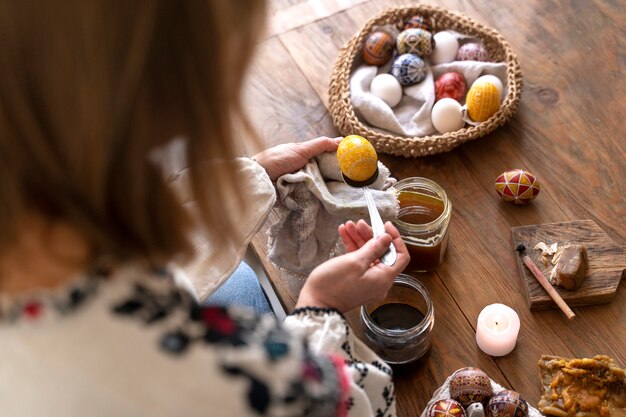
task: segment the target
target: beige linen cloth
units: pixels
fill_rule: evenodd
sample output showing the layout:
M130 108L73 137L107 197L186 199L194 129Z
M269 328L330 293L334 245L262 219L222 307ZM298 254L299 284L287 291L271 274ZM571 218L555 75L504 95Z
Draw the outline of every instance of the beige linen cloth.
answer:
M369 223L369 217L363 189L352 187L343 182L335 151L316 156L302 169L294 173L284 175L277 180L276 186L279 203L276 208L278 219L271 225L269 259L279 267L296 273L307 274L317 266L342 251L337 230L338 226L348 220L364 219ZM397 200L390 187L397 181L391 177L388 169L379 161L379 175L376 181L369 186L383 221L395 219L398 212Z
M376 75L390 72L391 62L379 67L365 64L360 60L350 79L351 100L358 117L368 123L377 131L383 133L393 133L409 137L427 136L436 133L431 121L431 113L435 100L434 80L446 72L455 71L460 73L464 76L468 89L478 77L485 75L493 75L499 78L506 87L507 76L506 72L507 68L506 63L499 63L472 61L455 61L448 63L436 65L428 65L425 79L419 83L403 88L403 95L399 104L392 109L381 99L370 92L370 85ZM460 45L477 40L455 32L450 31L457 39Z

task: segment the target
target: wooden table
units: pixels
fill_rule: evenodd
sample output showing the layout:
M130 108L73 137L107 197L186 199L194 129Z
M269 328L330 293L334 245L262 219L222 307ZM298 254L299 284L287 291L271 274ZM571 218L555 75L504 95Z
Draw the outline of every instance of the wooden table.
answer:
M450 152L430 157L410 159L380 155L397 179L418 175L430 178L443 186L454 206L446 261L434 272L418 276L432 294L436 311L433 349L424 363L395 370L399 416L417 416L444 378L460 367L477 366L502 384L518 391L535 407L541 394L537 363L542 353L582 358L604 353L614 357L622 366L626 365L626 283L623 279L612 304L574 309L577 315L570 323L559 310L529 312L511 245L511 228L515 226L582 219L594 219L618 245L626 246L626 135L624 125L626 114L626 3L617 1L514 0L492 1L438 0L437 5L463 13L503 34L519 57L524 77L524 91L518 111L510 122L488 136L467 143ZM322 136L338 136L327 111L329 74L339 48L358 31L363 23L387 7L405 5L407 0L272 0L269 34L261 41L244 100L265 146ZM516 309L522 322L517 348L506 357L492 358L479 351L474 340L477 315L484 306L499 301ZM542 181L543 191L532 205L519 207L500 202L493 188L493 180L504 170L517 167L529 169ZM266 236L262 232L253 243L286 310L292 309L304 279L280 272L266 261ZM359 327L352 314L352 327Z

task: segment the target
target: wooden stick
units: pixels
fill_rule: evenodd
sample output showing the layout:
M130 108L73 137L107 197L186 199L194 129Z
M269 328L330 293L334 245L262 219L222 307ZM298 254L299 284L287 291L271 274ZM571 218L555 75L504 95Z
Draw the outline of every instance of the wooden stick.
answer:
M524 264L528 267L539 282L559 307L566 316L570 321L575 315L575 314L554 288L542 272L530 258L528 255L524 255L523 260Z

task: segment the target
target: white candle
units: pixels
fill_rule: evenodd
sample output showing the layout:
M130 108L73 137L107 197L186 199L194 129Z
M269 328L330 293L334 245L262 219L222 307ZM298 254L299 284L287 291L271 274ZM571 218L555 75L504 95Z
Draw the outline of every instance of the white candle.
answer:
M500 304L492 304L485 307L478 316L476 331L476 342L481 350L491 356L504 356L511 352L515 347L520 327L520 322L519 317L515 311L506 305Z

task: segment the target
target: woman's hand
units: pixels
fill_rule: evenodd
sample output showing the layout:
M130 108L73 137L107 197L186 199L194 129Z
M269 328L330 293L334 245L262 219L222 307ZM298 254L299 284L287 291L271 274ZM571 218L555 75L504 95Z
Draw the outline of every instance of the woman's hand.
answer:
M373 239L371 229L362 219L356 225L352 222L348 222L339 228L340 235L349 253L332 259L322 264L312 271L301 291L296 307L312 306L317 307L334 308L342 312L347 312L361 305L383 300L397 275L401 273L408 263L410 258L406 247L396 228L389 221L385 225L386 233ZM397 254L397 260L393 266L384 265L379 260L393 241Z
M336 138L321 137L304 142L283 144L267 149L255 155L254 158L264 168L273 182L282 175L294 172L304 167L310 159L324 152L329 152L336 151L341 138Z

